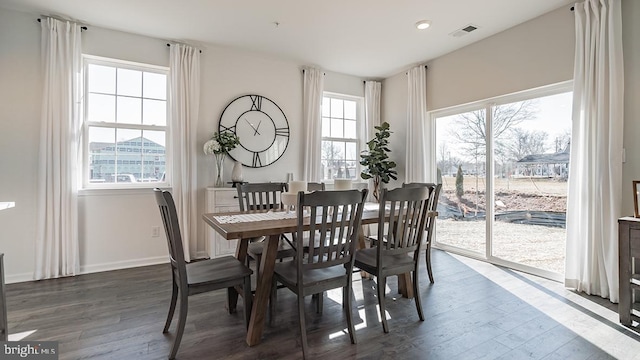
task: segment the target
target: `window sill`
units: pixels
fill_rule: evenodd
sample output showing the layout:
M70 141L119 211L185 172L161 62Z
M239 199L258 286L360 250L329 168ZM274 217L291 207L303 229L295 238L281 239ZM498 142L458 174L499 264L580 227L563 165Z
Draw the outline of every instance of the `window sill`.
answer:
M87 196L102 196L125 195L136 195L151 194L154 188L171 189L171 187L167 184L162 184L158 183L158 184L141 187L104 188L90 188L80 189L78 192L78 196L82 197Z

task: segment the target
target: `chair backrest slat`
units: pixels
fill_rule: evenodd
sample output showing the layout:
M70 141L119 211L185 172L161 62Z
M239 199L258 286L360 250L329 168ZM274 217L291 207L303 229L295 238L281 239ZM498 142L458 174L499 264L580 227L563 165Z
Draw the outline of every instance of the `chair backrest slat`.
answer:
M240 208L241 211L256 210L265 210L282 208L282 204L280 200L280 194L286 191L286 183L248 183L246 184L238 184L237 189Z
M298 226L296 240L296 260L300 268L320 268L343 264L353 265L355 246L360 229L363 206L367 191L349 190L345 191L317 192L305 194L301 191L298 195ZM304 232L304 225L307 221L309 225L309 244L306 257L304 256L302 240ZM309 217L304 217L307 210ZM301 272L297 273L301 276Z
M377 254L379 263L382 265L383 257L401 254L408 254L413 253L416 257L424 236L430 196L430 189L423 187L410 188L406 187L392 190L383 190L380 203L380 214L378 227L379 229L378 234L379 242ZM385 237L384 227L386 218L385 211L388 208L389 219Z
M437 214L437 207L439 196L442 186L442 184L428 183L403 183L402 186L404 188L416 188L425 187L430 189L430 196L428 206L429 212L435 213L431 216L428 216L426 220L425 228L428 232L426 239L427 243L431 241L431 234L433 230L433 224L435 221Z

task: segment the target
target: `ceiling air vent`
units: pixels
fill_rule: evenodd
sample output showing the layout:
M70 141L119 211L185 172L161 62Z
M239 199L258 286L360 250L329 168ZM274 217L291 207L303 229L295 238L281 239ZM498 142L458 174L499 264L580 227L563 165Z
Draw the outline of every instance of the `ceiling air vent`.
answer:
M469 33L478 29L478 27L470 24L449 34L450 35L454 37L461 37L468 34Z

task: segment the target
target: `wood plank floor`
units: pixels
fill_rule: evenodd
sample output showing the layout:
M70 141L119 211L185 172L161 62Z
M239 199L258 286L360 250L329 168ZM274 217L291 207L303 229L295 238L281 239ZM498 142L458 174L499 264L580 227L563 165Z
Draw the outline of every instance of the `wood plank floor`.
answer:
M640 335L637 329L629 329L618 324L617 305L596 297L582 296L563 288L561 284L444 252L433 250L435 284L430 285L423 266L421 274L421 291L426 321L419 321L413 301L395 295L396 283L390 278L387 298L390 333L384 335L378 316L374 281L354 276L354 311L358 344L352 345L346 332L346 319L342 311L340 291L326 294L323 315L316 314L310 297L307 302L307 330L312 358L321 359L640 359ZM170 272L168 264L85 275L70 278L7 285L7 297L10 340L34 331L23 340L59 340L60 359L165 359L170 349L175 322L168 335L161 334L170 298ZM300 359L301 354L295 296L284 288L278 291L278 309L276 323L265 328L263 343L252 348L245 345L242 312L230 315L224 310L224 290L190 297L188 322L177 359Z

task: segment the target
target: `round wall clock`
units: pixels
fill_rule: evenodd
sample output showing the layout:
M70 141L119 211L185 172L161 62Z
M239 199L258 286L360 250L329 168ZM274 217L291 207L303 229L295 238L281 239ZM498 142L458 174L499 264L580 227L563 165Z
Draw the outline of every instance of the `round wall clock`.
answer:
M265 167L277 161L284 153L289 143L290 131L287 119L281 108L271 100L259 95L244 95L233 100L226 106L221 115L219 125L219 132L228 131L234 132L238 136L240 145L229 152L229 156L246 166L254 168Z

